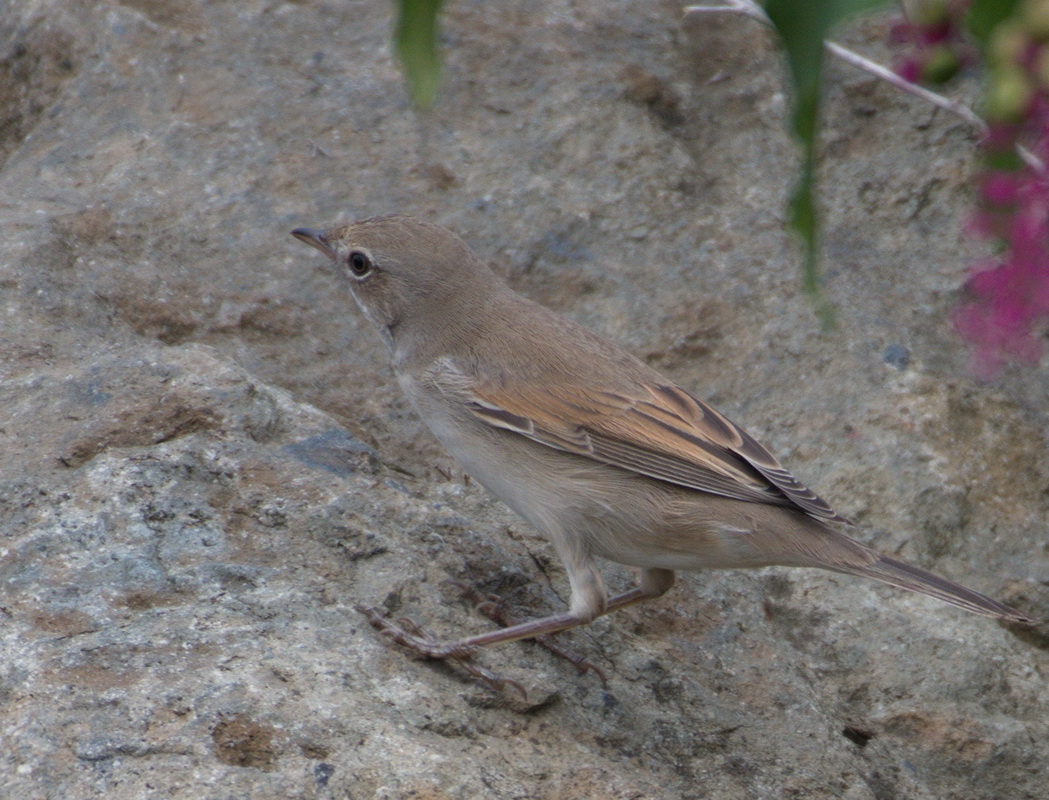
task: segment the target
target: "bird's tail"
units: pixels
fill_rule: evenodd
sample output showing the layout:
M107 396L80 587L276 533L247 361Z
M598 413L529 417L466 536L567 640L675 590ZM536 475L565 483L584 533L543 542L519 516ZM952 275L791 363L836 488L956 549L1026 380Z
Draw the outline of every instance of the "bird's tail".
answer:
M876 554L877 558L867 565L850 565L846 567L829 567L835 571L867 577L907 590L933 597L976 614L1031 625L1038 625L1041 621L1030 617L1002 603L961 585L922 569L881 554Z

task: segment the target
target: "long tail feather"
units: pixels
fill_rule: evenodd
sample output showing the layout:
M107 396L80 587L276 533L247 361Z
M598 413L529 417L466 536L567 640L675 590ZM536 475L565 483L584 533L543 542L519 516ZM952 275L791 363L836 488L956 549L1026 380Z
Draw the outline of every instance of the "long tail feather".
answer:
M870 578L907 590L933 597L973 613L1029 625L1038 625L1041 621L1030 617L1002 603L935 574L881 554L876 560L868 565L831 568L838 571Z

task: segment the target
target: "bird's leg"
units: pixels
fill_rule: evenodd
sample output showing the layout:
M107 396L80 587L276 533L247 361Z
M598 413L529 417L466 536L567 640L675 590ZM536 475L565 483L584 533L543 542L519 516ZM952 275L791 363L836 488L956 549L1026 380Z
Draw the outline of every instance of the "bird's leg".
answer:
M473 661L472 657L477 648L464 645L460 642L443 643L432 638L410 620L403 618L390 620L374 607L356 606L356 610L365 615L373 626L392 641L426 658L453 661L469 674L484 681L492 690L499 691L508 685L516 690L526 699L528 694L519 683L502 677Z
M497 688L509 684L521 689L519 685L504 680L471 662L471 658L481 647L525 639L545 637L591 621L596 617L663 594L674 583L674 572L667 570L650 569L642 571L640 586L609 599L602 610L588 618L568 612L527 621L519 622L507 613L507 619L513 623L498 630L449 642L438 641L423 633L415 624L405 620L391 621L375 608L358 606L357 610L364 614L375 628L400 645L426 658L438 660L451 659L462 665L468 671ZM565 657L572 663L583 660L573 654ZM592 666L604 682L604 673ZM478 593L486 603L490 600Z
M672 570L653 568L641 570L638 586L609 599L605 610L606 614L646 600L662 596L672 587L675 581L675 574Z
M521 624L523 620L515 616L507 607L502 597L494 594L484 594L475 588L462 582L453 580L448 582L460 589L461 596L473 603L475 610L506 629ZM599 677L603 686L607 688L607 677L602 669L572 650L559 644L549 635L538 634L534 638L536 643L573 665L579 674L584 674L590 670Z
M356 606L357 610L366 616L373 625L397 643L427 658L440 660L449 658L458 659L471 657L479 648L489 645L526 639L559 632L577 626L585 621L569 613L563 613L528 621L487 633L448 642L437 641L423 633L410 621L401 619L394 621L389 620L375 607Z

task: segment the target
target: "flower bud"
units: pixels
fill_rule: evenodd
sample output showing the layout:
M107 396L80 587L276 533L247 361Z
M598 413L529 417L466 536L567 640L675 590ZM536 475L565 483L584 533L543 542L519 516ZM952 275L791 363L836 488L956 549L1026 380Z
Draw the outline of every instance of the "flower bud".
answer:
M944 83L953 77L960 70L961 62L957 55L949 45L941 44L930 50L925 57L925 61L921 69L921 78L923 83Z
M1020 14L1023 26L1030 36L1037 41L1043 42L1049 40L1049 0L1027 0L1022 4Z
M1034 89L1028 77L1017 68L1003 68L993 71L985 102L985 117L989 122L1004 121L1020 121L1026 115L1033 97Z

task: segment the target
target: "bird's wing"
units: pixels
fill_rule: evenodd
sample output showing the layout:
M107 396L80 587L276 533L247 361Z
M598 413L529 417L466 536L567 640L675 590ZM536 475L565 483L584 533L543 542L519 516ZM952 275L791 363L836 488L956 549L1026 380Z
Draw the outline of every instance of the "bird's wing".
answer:
M439 389L457 394L476 418L494 427L518 434L545 445L679 486L739 500L798 507L814 517L845 522L829 505L783 468L775 457L741 428L703 402L674 385L649 383L630 393L586 388L570 381L536 382L473 379L445 360L430 376Z

